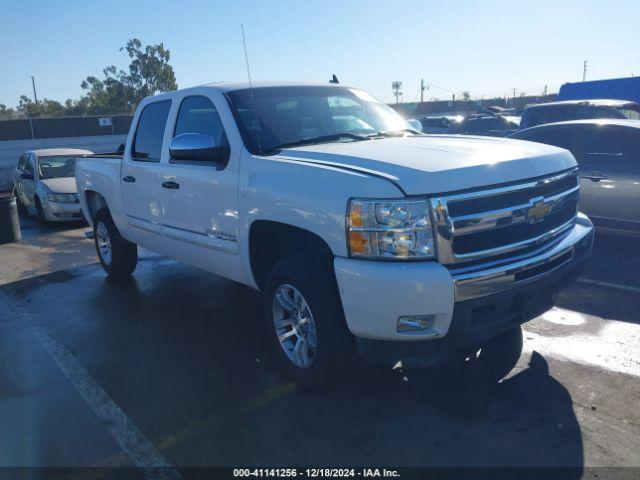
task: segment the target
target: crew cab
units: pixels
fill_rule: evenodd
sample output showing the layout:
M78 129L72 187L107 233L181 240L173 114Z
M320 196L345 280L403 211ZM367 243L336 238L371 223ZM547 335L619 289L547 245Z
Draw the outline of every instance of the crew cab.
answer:
M591 251L593 232L591 221L577 211L578 189L575 160L568 151L551 146L498 138L424 135L415 131L396 113L360 89L342 86L286 83L220 83L176 91L144 99L136 110L123 156L91 156L78 160L76 175L82 211L94 229L97 254L107 274L117 278L134 272L138 245L262 291L264 314L270 340L283 367L303 386L329 385L356 364L360 357L369 355L402 357L452 351L493 339L552 307L557 292L578 273Z

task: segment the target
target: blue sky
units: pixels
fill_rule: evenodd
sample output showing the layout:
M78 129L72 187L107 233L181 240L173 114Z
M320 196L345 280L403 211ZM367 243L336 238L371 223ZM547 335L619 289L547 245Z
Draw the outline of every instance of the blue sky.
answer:
M139 37L144 44L162 42L171 50L171 60L180 88L214 81L247 79L239 23L245 24L253 80L327 80L335 72L343 83L361 87L383 100L392 101L391 81L404 81L404 102L418 99L420 77L432 85L425 97L445 99L466 90L474 97L511 94L513 89L530 94L541 93L545 85L553 92L564 82L581 80L583 59L589 59L588 80L640 74L640 56L635 37L640 21L640 0L431 1L290 0L250 1L159 0L151 1L60 1L0 0L0 102L13 107L21 94L31 95L30 75L36 76L39 97L62 100L81 96L80 82L88 75L101 76L102 67L113 64L122 69L129 63L127 55L117 50L131 37Z

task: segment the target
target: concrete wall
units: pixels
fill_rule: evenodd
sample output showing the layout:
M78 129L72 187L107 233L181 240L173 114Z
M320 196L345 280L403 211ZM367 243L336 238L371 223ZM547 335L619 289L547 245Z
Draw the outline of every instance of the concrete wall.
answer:
M112 152L117 150L118 146L126 141L127 135L102 135L100 136L74 137L62 138L52 138L29 140L22 140L0 141L0 192L11 187L11 176L12 170L16 165L21 154L28 150L47 148L77 148L86 149L98 153Z

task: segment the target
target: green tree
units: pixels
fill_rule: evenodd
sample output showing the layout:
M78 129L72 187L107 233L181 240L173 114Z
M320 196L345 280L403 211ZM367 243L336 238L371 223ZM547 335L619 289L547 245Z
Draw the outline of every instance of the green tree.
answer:
M143 48L141 41L133 37L120 50L126 50L131 60L128 71L118 70L113 65L106 67L103 71L104 77L103 81L93 76L89 76L81 84L82 88L87 90L87 94L74 104L77 109L86 108L86 113L93 114L133 112L138 103L145 97L159 93L178 89L173 68L169 63L170 57L170 52L162 43L155 45L148 45Z
M18 110L23 116L32 117L39 117L60 116L65 113L65 107L58 101L47 99L45 98L37 103L33 102L30 98L25 95L22 95L19 101Z
M69 99L62 103L46 98L36 103L25 95L21 96L16 111L0 104L0 119L23 117L101 115L105 114L132 113L143 98L159 93L178 89L173 68L170 64L170 51L161 44L143 46L139 39L133 37L119 51L126 51L130 59L128 71L118 69L112 65L103 69L103 79L90 75L80 84L85 93L79 100Z
M16 118L16 114L15 110L3 104L0 104L0 120L6 120Z

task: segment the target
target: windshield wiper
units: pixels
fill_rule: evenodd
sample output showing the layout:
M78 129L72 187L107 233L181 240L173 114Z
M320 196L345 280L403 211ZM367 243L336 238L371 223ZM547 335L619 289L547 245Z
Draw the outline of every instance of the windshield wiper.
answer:
M342 133L338 133L320 136L289 142L287 142L270 147L266 149L266 153L290 147L308 145L331 142L342 139L351 139L355 141L370 140L369 136L352 133L344 132Z
M369 138L383 137L387 137L400 136L406 133L410 133L416 135L423 135L423 132L420 132L414 129L399 129L401 130L382 131L369 135Z

